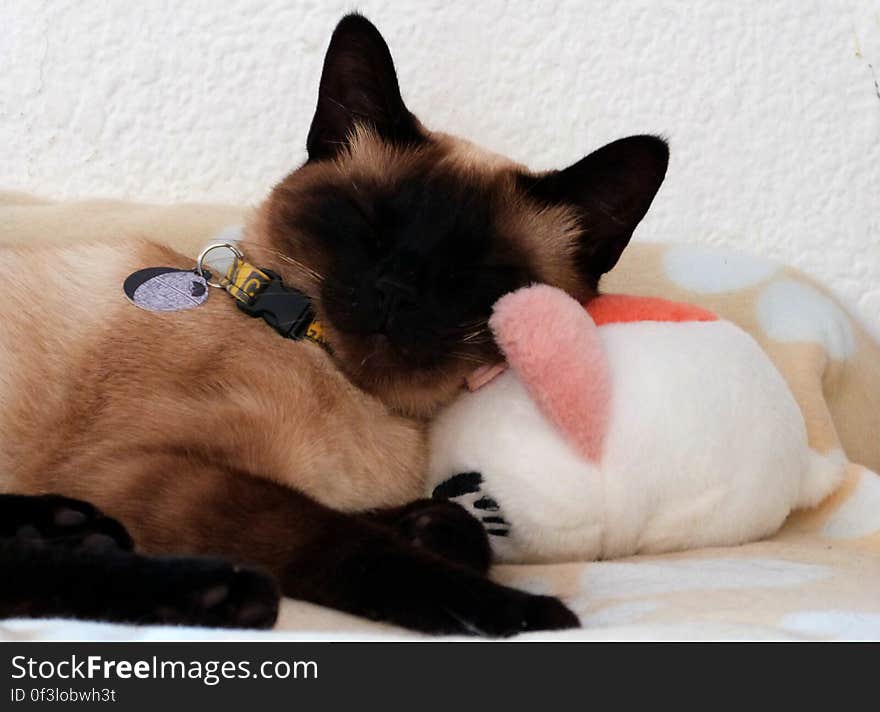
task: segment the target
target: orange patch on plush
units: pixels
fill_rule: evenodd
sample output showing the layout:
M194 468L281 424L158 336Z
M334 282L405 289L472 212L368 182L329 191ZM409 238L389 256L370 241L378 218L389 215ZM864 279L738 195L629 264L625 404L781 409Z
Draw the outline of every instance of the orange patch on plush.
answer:
M675 302L659 298L609 294L598 296L584 306L598 327L604 324L652 321L663 322L674 322L715 321L719 318L713 313L692 304Z

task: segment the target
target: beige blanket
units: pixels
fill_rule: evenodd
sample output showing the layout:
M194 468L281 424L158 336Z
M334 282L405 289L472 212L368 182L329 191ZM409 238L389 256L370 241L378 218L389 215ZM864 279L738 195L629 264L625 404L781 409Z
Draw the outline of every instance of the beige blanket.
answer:
M743 326L759 341L784 375L804 413L814 457L846 473L841 489L815 510L794 515L774 539L744 546L607 562L497 568L492 574L500 580L535 592L559 594L580 615L584 629L560 634L531 636L566 639L711 638L880 639L880 478L873 471L880 471L880 347L867 328L851 315L827 290L793 270L759 258L700 247L634 243L603 285L607 291L659 296L698 303ZM53 203L21 195L0 193L0 244L146 237L166 243L192 256L217 233L246 219L246 209L211 205L150 206L113 201ZM0 621L0 639L257 638L350 638L410 634L300 602L286 601L275 632L231 635L228 631L122 626L64 621Z

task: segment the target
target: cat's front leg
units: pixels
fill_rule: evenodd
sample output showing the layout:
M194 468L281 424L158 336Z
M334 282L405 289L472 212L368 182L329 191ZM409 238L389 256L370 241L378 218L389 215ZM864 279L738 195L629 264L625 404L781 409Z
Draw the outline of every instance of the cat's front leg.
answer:
M129 525L137 543L152 551L193 552L220 556L236 562L255 562L277 575L284 595L427 633L507 636L526 631L577 627L578 619L558 598L538 596L494 583L479 571L454 562L407 538L420 531L419 516L440 514L445 526L467 523L465 531L483 545L485 534L455 505L424 502L386 514L386 521L331 509L281 484L212 462L169 455L166 459L153 455L141 465L148 469L125 481L142 483L121 500L127 511L119 514Z
M578 619L558 598L534 595L495 583L479 572L408 543L395 531L350 517L346 522L339 520L301 551L280 576L285 594L374 619L429 633L505 637L528 631L566 629L580 626Z

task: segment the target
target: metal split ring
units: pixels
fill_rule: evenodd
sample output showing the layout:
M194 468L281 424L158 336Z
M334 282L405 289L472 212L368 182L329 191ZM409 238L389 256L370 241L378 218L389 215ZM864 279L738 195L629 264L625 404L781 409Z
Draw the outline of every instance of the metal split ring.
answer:
M220 282L213 282L207 277L204 265L205 259L210 252L220 249L227 249L232 252L236 260L241 261L244 259L244 255L238 247L231 243L227 242L211 244L204 248L198 256L196 262L196 271L198 275L202 277L209 286L220 288L225 288L224 284ZM208 276L211 272L207 272Z

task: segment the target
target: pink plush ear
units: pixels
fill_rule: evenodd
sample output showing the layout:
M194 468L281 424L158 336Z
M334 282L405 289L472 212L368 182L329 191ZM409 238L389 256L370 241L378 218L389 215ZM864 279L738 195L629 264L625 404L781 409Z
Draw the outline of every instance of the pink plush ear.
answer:
M540 409L561 431L583 456L592 461L600 460L609 423L611 389L609 368L596 325L583 306L563 291L546 285L538 285L518 290L503 297L497 303L489 323L498 344Z

